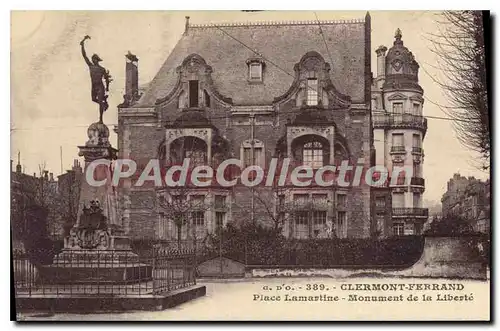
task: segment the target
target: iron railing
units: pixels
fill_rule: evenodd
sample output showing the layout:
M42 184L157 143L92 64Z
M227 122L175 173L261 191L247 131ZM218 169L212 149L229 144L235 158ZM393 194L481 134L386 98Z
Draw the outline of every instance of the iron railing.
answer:
M391 114L381 114L373 115L373 124L374 128L412 128L424 131L425 133L427 130L427 121L426 117L409 114Z
M41 265L34 261L26 254L15 252L13 258L14 280L16 296L34 296L47 295L60 296L75 295L84 296L99 295L104 296L127 295L154 295L168 292L196 284L195 273L195 255L190 251L157 248L151 255L141 256L129 251L112 251L82 250L71 252L66 251L56 257L51 265Z
M420 147L412 147L412 153L415 154L423 154L423 149Z
M392 211L392 215L395 216L411 216L428 217L428 208L393 208Z
M424 178L416 177L412 177L411 180L411 185L418 186L425 186L425 180Z
M392 146L390 152L391 153L405 153L406 151L406 150L405 146Z

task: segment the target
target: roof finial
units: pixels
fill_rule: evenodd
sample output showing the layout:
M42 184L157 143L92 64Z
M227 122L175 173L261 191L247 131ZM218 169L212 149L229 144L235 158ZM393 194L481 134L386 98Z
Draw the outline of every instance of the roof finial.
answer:
M402 33L400 29L398 28L397 27L395 34L395 39L400 40L401 40L402 36Z
M187 35L189 28L189 21L190 17L189 16L185 16L186 21L185 22L185 28L184 35Z
M403 45L402 38L402 33L400 29L398 28L397 27L395 34L395 38L394 45Z

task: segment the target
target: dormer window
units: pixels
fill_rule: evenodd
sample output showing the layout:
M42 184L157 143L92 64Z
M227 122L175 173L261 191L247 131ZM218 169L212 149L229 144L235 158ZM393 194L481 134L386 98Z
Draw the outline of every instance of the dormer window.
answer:
M259 63L251 63L249 67L249 75L250 80L255 81L261 81L262 79L262 65Z
M191 108L195 108L199 107L199 84L198 80L189 80L189 107Z
M317 78L309 78L307 79L306 92L307 97L306 100L306 104L309 106L314 106L318 105L318 82Z
M247 59L248 71L248 81L252 83L259 83L263 81L263 70L264 64L261 58L252 58L248 60Z

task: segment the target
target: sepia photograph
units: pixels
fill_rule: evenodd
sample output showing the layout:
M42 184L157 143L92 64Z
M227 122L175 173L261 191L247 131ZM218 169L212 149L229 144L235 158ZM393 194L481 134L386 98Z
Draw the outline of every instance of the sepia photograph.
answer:
M10 12L10 214L11 321L69 321L491 321L491 130L492 32L490 12L475 10L415 11L278 11L274 10L178 11L50 11L14 10Z

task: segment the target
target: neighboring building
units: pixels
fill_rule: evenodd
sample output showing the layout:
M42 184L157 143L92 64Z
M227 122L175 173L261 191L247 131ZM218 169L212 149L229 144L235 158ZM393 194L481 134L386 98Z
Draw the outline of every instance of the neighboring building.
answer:
M361 163L366 169L373 164L373 135L371 123L371 68L370 15L363 20L343 21L280 22L212 25L190 25L187 18L185 32L143 94L138 89L138 58L127 54L125 102L119 106L117 129L119 158L130 158L140 163L159 158L163 165L180 163L187 156L196 164L207 164L215 168L220 162L231 157L241 159L244 165L259 165L266 168L272 157L290 157L295 164L305 164L316 168L346 160L355 165ZM355 187L289 187L279 193L270 188L251 189L241 186L226 188L212 184L205 188L191 189L187 196L194 201L201 198L215 207L191 211L192 222L181 224L180 232L161 201L177 199L174 191L129 185L137 177L126 181L119 188L121 219L132 239L146 239L177 240L179 232L183 239L202 239L219 226L231 222L272 222L270 212L277 210L280 205L294 205L294 210L287 210L282 233L291 238L353 237L360 238L392 235L391 217L377 220L372 216L376 205L374 197L380 195L377 206L385 210L390 209L390 196L382 190L373 191L365 182ZM389 85L400 81L393 74L380 94L390 96ZM421 89L413 86L411 98L421 101ZM410 212L401 216L420 224L410 207ZM404 71L409 70L405 52L401 63ZM414 132L423 135L424 129L416 125ZM421 155L421 150L410 149L409 154ZM267 201L273 204L271 210L263 205ZM423 192L423 184L420 180L416 187Z
M24 240L28 240L34 236L38 238L49 238L53 240L62 240L64 236L64 225L68 223L75 224L78 200L82 169L76 159L73 169L62 175L58 176L58 181L54 179L53 173L44 170L42 176L29 175L22 172L22 167L19 160L15 170L11 169L11 220L13 237L15 246Z
M403 43L401 30L397 29L393 45L388 51L386 46L381 46L376 50L377 56L377 76L373 79L372 92L372 112L373 136L375 151L375 163L379 166L385 166L391 177L394 167L404 167L412 170L411 180L405 182L404 173L395 180L391 180L387 188L382 188L375 190L380 197L382 203L384 192L388 192L392 206L392 217L386 212L387 227L393 235L408 235L421 234L423 226L428 217L428 209L422 206L422 198L425 188L425 182L423 172L423 163L424 157L423 142L427 129L427 119L423 117L423 90L418 81L418 72L419 66L410 50ZM383 210L379 215L384 221Z
M450 216L460 216L470 221L474 231L485 233L489 233L490 223L490 181L482 181L471 176L465 177L455 173L452 178L448 181L447 190L443 195L442 200L442 211L443 217Z
M11 159L11 226L13 245L14 249L23 249L25 240L32 240L36 238L46 237L47 233L47 220L51 212L48 202L51 196L50 192L54 189L53 173L49 175L48 171L44 171L43 175L38 178L35 174L29 175L22 172L22 167L19 159L14 172L12 166L13 161Z
M67 170L66 173L59 175L57 181L57 197L56 197L58 213L50 222L50 228L49 233L52 239L56 239L61 240L68 235L71 228L76 222L79 202L80 189L83 172L82 168L78 160L75 159L71 170Z

